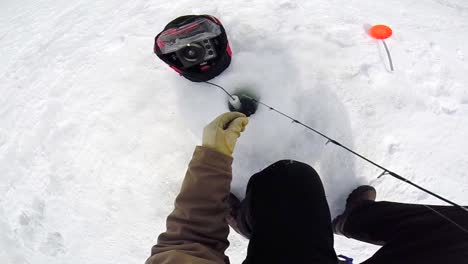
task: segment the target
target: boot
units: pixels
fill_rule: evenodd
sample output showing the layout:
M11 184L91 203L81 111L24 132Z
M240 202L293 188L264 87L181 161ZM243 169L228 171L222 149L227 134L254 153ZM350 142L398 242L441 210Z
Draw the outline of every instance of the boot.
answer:
M366 185L364 185L355 189L348 197L346 201L346 206L345 211L334 219L332 224L334 233L340 235L345 235L344 231L344 227L348 216L353 210L370 201L375 201L376 197L376 191L374 187Z

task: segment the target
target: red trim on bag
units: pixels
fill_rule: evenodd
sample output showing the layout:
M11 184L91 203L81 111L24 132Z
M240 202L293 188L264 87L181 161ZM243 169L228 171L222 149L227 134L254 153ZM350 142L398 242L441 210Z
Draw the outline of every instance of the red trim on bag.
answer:
M177 30L176 28L171 28L166 30L161 34L169 34L169 35L174 33L178 31Z
M165 42L164 42L158 38L156 41L157 45L160 49L164 48L165 44ZM155 51L156 53L156 50Z
M202 72L203 71L206 71L210 69L211 67L209 65L205 65L200 68Z
M213 16L211 16L215 21L217 24L222 25L221 21L220 20Z
M195 25L190 25L187 27L179 30L175 28L168 29L168 30L163 33L163 34L167 36L171 36L177 34L185 33L190 31L198 27L198 24L193 24Z
M231 58L232 56L232 51L230 46L228 42L227 44L226 51Z
M182 71L176 67L171 65L170 66L171 68L181 75L182 75Z

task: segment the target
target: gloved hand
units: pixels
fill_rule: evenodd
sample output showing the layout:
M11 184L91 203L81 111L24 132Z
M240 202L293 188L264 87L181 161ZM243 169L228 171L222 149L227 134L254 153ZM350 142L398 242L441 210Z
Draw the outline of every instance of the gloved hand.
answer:
M243 132L248 123L248 119L244 114L237 112L229 112L221 115L208 125L205 127L203 135L203 146L210 148L227 155L232 156L237 140L240 136L241 132Z

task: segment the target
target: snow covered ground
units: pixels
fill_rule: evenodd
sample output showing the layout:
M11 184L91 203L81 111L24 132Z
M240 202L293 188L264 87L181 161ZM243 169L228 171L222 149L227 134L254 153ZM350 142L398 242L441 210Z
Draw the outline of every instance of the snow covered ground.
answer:
M54 0L3 0L0 4L0 241L0 263L71 263L143 263L165 224L165 218L170 211L194 147L199 144L203 126L226 109L226 95L210 86L191 83L178 76L152 54L153 38L167 22L180 15L208 13L219 17L225 25L234 53L234 59L229 69L213 81L233 91L246 87L260 95L262 100L302 120L412 180L459 203L468 204L468 2L464 0L381 1L363 0L323 0L319 1L271 0L207 1L83 0L74 2ZM422 192L388 177L375 180L380 171L332 145L324 145L324 140L265 109L261 109L251 119L248 129L240 140L235 154L233 191L242 196L249 176L277 160L287 158L305 161L317 168L325 184L333 216L343 208L346 194L360 183L371 183L379 190L378 199L418 203L440 203ZM382 47L366 35L365 27L379 23L389 24L394 30L394 36L388 42L395 62L396 72L388 72ZM336 250L361 262L373 254L377 247L337 237ZM247 240L231 233L229 255L233 263L241 263L246 253Z

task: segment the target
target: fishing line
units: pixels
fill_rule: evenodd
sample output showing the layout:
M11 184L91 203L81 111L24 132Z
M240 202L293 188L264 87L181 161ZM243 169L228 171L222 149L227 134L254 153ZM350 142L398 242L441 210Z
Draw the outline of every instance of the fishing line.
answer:
M281 115L286 118L290 119L294 123L298 124L310 130L319 135L327 140L326 144L332 143L337 146L342 148L347 151L365 161L384 171L377 177L380 178L386 175L389 175L397 179L415 187L424 192L436 198L454 206L468 213L468 209L452 201L441 196L418 185L398 174L377 163L362 155L353 150L321 132L285 113L280 111L273 107L254 98L244 95L244 96L257 103ZM468 230L463 227L462 226L430 206L424 205L427 208L457 227L459 229L468 234ZM204 82L206 83L219 88L223 90L229 97L235 100L234 96L230 93L223 87L219 85L209 82Z
M468 234L468 230L457 223L451 219L441 213L430 206L426 205L422 205L432 211L438 215L451 223L457 227L464 232Z
M219 88L225 92L231 99L235 100L235 99L232 94L231 94L223 87L219 85L206 81L204 82L206 83Z

